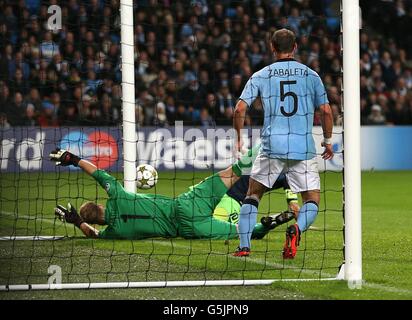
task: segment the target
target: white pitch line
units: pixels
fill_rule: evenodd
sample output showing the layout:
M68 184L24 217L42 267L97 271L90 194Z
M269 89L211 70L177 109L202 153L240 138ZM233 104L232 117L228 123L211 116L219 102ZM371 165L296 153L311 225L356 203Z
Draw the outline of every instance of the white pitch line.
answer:
M412 295L412 290L398 288L396 287L387 286L370 282L365 282L361 285L368 288L380 290L393 293L397 293L401 294ZM264 265L268 265L274 267L281 268L296 269L301 270L303 273L312 274L317 272L305 269L301 269L297 267L293 266L286 266L282 264L276 263L270 263L266 260L249 257L247 259L257 264ZM18 215L19 218L30 220L37 220L45 222L51 224L55 225L55 219L45 218L33 218L32 216L24 215ZM171 246L171 242L160 241L156 240L151 240L151 242L154 242L164 246ZM16 216L16 214L12 212L1 211L0 214L11 216ZM174 243L173 246L181 248L189 249L189 247L184 245ZM327 276L326 280L335 278L336 276L327 273L323 273L323 275ZM229 258L238 260L240 258L228 255ZM147 242L150 240L142 240Z
M55 218L40 218L27 215L22 215L11 212L3 211L1 211L0 214L2 215L11 216L18 219L20 218L22 219L36 221L41 221L45 222L49 224L55 224Z
M387 286L380 284L368 282L365 282L361 285L372 289L375 289L389 292L394 293L396 293L410 295L411 298L412 296L412 290L397 288L398 287L393 287Z
M57 240L61 240L65 238L65 236L0 236L0 241L44 241Z
M26 240L38 241L47 240L45 241L52 240L60 240L64 238L68 238L70 237L62 236L42 236L38 235L32 236L18 236L15 235L11 236L0 236L0 241L28 241ZM4 215L14 217L18 219L19 218L31 221L40 221L55 226L56 224L56 218L40 218L34 217L27 215L22 215L18 214L16 217L16 214L12 212L2 211L0 211L0 215Z

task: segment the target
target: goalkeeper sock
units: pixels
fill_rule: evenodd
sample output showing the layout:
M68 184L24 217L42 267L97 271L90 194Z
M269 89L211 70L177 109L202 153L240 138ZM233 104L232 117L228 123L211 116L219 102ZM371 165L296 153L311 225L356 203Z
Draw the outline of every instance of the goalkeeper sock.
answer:
M240 248L246 247L251 248L251 238L254 227L255 227L258 210L258 206L259 202L254 198L246 198L240 210L240 216L238 228L240 240Z
M258 145L248 150L248 152L232 165L232 169L236 176L241 177L239 176L246 175L250 175L250 174L253 164L260 149L260 144L258 144Z
M308 201L301 207L297 221L298 226L300 231L302 232L306 231L309 227L315 220L318 213L318 206L315 202L311 201Z

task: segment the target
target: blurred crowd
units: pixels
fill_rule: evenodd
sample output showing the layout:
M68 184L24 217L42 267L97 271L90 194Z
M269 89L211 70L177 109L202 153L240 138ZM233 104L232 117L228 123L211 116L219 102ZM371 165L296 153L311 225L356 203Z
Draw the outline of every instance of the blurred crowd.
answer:
M206 127L232 125L233 109L246 81L253 73L274 60L270 47L270 36L274 30L285 27L294 30L298 37L297 59L319 73L323 79L334 114L336 126L342 124L341 108L342 66L340 46L339 1L323 0L286 0L224 1L196 0L190 1L135 0L134 26L135 38L136 121L139 126L171 126L176 121L183 121L185 125ZM68 0L64 1L18 0L0 0L0 126L4 128L12 126L95 126L118 125L122 120L121 106L122 96L121 80L120 27L119 0ZM406 1L365 1L363 3L363 28L361 32L361 116L363 124L412 124L412 42L408 34L412 27L412 6ZM48 31L49 6L55 4L61 6L62 22L60 31ZM246 117L248 125L258 125L262 122L263 112L260 102L256 101ZM315 126L320 124L319 116L315 115Z

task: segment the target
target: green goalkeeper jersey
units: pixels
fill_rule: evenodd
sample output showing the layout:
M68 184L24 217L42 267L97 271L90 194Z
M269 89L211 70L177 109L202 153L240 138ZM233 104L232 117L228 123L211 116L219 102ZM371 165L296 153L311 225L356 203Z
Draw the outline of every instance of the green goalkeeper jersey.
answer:
M99 233L99 238L122 239L140 239L154 237L176 237L178 228L176 221L174 199L165 196L150 194L138 194L126 191L120 183L113 177L103 170L96 170L92 175L95 180L105 189L109 197L106 204L105 213L105 221L109 226Z
M114 239L140 239L158 237L172 238L180 236L189 239L234 239L238 237L236 225L232 223L213 218L212 212L227 191L227 189L218 174L210 176L197 185L190 187L188 191L174 198L153 194L138 194L125 191L122 185L113 177L103 170L96 170L92 175L97 182L104 188L109 196L105 210L105 221L108 227L99 233L99 238ZM257 223L251 237L256 238L263 237L270 230Z

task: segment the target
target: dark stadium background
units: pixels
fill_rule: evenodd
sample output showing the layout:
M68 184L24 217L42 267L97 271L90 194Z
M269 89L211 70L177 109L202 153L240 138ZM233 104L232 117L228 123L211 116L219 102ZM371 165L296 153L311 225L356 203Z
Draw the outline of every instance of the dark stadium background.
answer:
M185 125L209 127L232 124L232 111L245 82L253 72L272 61L273 57L269 50L268 41L271 31L284 26L297 32L299 48L297 58L320 73L327 88L330 101L335 114L335 125L341 124L340 96L342 87L339 18L339 1L317 0L286 1L280 0L254 1L135 1L136 85L136 115L138 126L170 126L177 120L183 120ZM102 0L80 1L0 0L0 125L4 128L16 126L39 126L44 127L117 125L121 120L120 22L119 0ZM360 1L363 9L363 28L361 32L361 118L364 125L412 124L412 44L410 32L412 28L412 7L409 1L366 1ZM48 6L54 4L61 5L63 17L62 30L54 33L47 31ZM249 124L259 124L263 111L257 102L247 118ZM319 119L315 117L315 124L319 124Z

